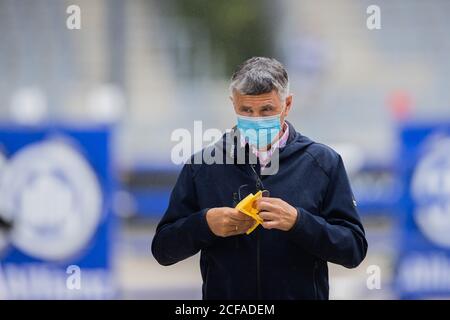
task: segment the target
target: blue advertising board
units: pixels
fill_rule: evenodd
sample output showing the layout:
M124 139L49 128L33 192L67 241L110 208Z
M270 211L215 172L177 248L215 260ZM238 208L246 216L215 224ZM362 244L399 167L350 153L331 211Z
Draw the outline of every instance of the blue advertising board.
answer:
M404 186L400 203L400 214L401 239L398 262L396 269L396 287L398 291L399 297L407 299L426 298L450 298L450 123L432 124L405 124L402 128L400 136L401 150L397 165L400 175L404 182Z
M0 299L99 299L112 298L116 295L111 270L111 238L115 224L111 211L111 197L113 185L113 177L111 173L110 144L110 128L106 126L87 126L79 127L72 125L30 127L9 125L0 125L0 218L11 224L11 228L0 230Z

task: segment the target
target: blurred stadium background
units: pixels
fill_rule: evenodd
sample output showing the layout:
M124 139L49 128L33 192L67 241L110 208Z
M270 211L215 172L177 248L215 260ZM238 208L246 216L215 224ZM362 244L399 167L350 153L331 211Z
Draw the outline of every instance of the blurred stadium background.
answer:
M76 0L0 0L0 154L0 176L14 152L26 134L39 132L39 138L68 135L77 140L84 132L108 132L96 146L90 139L91 165L111 169L101 173L104 197L111 222L95 247L95 256L89 253L89 245L74 258L47 260L41 257L26 258L26 245L14 245L17 240L0 239L0 298L24 298L33 277L32 272L20 277L20 267L30 263L60 270L74 264L84 268L104 268L113 287L114 297L129 299L201 299L201 281L197 256L170 267L159 266L151 255L150 246L156 223L163 213L173 184L181 167L171 164L171 133L178 128L193 130L194 120L203 120L203 129L216 128L223 130L234 125L235 117L228 96L228 80L235 65L254 55L272 56L283 62L288 69L295 106L289 118L302 133L318 141L331 145L343 155L369 239L369 253L363 264L353 271L330 264L330 299L392 299L413 296L400 292L395 281L396 268L404 252L404 226L402 166L402 128L411 123L450 123L450 2L445 0L422 1L418 0L341 0L337 1L297 0L166 1ZM370 30L366 27L367 7L376 3L381 9L381 30ZM81 8L81 30L66 29L67 7L74 4ZM66 297L43 279L33 293L31 298ZM369 265L379 266L381 273L381 289L371 291L367 286ZM448 275L447 287L420 293L417 297L450 297L450 279ZM96 152L109 159L96 161ZM448 256L448 247L435 246ZM53 197L44 191L43 202ZM105 258L100 262L95 260L97 253Z

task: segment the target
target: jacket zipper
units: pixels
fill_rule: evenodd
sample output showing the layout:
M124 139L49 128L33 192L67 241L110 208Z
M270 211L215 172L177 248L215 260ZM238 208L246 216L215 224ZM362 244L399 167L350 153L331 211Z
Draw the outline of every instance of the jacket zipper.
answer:
M261 288L261 282L260 261L260 230L256 230L256 247L257 245L256 252L256 263L257 283L257 297L259 300L262 299ZM254 163L251 166L253 172L254 172L256 179L256 187L257 191L261 190L262 186L262 183L259 174L256 172Z
M238 193L234 192L233 195L233 208L237 206L239 198L238 195ZM235 248L238 249L239 249L239 237L234 237L235 239Z
M208 299L208 295L207 297L208 291L208 287L209 271L209 263L206 268L205 284L204 291L204 299Z
M316 279L316 270L318 266L318 263L316 259L314 262L313 273L313 277L314 293L314 299L317 300L318 300L318 295Z
M258 229L256 236L257 246L257 296L259 300L262 299L261 290L261 285L260 266L260 233Z

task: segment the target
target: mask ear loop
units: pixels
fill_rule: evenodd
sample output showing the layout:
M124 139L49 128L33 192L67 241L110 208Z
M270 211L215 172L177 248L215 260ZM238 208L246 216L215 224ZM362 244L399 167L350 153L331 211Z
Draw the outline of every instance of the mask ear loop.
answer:
M241 195L241 189L244 187L248 187L248 184L243 184L245 185L241 185L238 190L239 201L241 201L243 199Z
M280 113L280 123L281 129L283 129L285 121L284 119L282 124L281 121L281 116L283 113L287 108L287 105L285 100L285 104L283 108Z

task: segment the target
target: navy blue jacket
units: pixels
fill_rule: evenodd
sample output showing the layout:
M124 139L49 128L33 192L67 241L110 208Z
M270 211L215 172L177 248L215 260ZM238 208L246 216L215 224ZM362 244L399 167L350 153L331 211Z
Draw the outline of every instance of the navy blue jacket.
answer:
M241 164L185 164L172 191L168 208L157 228L152 244L152 254L161 265L170 265L187 258L201 251L200 264L203 283L203 299L328 299L329 291L327 261L351 268L358 266L367 254L367 243L342 159L337 153L327 146L315 142L298 133L290 123L288 143L279 152L279 172L274 175L259 175L259 165ZM290 231L267 230L260 226L251 234L226 237L217 236L209 229L205 215L209 207L234 207L239 200L238 193L240 188L242 199L249 193L261 189L270 190L270 197L279 197L298 209L298 220ZM236 156L237 148L241 148L234 138L234 152L224 152L225 156ZM222 142L229 142L229 133L224 135Z

